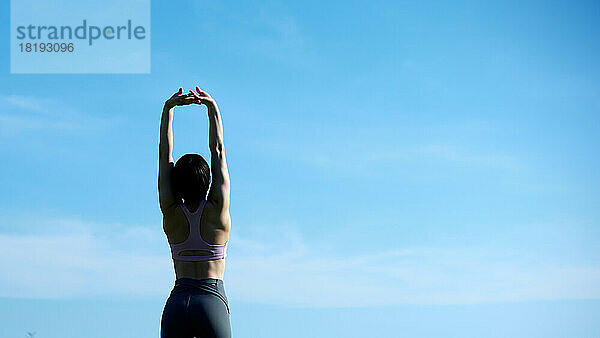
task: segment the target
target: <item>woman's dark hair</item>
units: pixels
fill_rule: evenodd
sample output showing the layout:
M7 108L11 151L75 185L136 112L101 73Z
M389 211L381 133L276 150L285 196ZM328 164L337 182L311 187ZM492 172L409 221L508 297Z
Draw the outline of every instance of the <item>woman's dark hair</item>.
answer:
M201 200L205 199L208 191L211 177L210 176L210 169L204 158L198 154L185 154L177 161L173 170L171 179L176 198L187 200Z

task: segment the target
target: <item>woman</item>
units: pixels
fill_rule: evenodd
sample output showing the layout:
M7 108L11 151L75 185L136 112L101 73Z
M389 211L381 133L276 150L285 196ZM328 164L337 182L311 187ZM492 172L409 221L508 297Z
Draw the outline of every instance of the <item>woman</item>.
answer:
M223 141L223 132L220 114L216 102L205 92L196 87L197 94L191 90L185 95L182 88L167 100L163 109L160 130L159 159L159 174L158 183L160 206L163 216L163 228L170 244L176 277L175 285L166 302L161 319L161 338L222 337L231 337L231 331L229 317L230 312L223 282L226 252L231 223L229 211L230 188ZM199 154L185 154L174 164L172 156L172 125L173 111L175 107L191 104L205 105L208 109L209 125L209 145L211 156L211 169Z

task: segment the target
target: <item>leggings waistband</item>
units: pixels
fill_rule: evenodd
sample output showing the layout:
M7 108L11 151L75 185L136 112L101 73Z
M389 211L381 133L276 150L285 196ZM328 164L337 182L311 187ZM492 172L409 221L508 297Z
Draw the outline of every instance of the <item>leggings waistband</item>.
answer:
M201 279L187 278L183 277L175 280L175 285L183 284L194 285L200 285L213 284L215 283L223 285L223 283L224 283L222 279L212 278L205 278Z
M175 286L171 292L171 296L172 296L181 292L185 292L191 288L199 289L210 293L220 298L225 304L229 314L230 312L227 296L225 292L224 283L223 279L211 278L198 279L188 278L178 278L175 282Z

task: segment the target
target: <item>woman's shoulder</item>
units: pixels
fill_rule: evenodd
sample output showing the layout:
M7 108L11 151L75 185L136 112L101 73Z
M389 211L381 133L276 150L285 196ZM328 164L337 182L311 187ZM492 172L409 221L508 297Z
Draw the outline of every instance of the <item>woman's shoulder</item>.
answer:
M210 224L213 228L223 230L229 230L231 225L231 219L230 215L229 208L224 208L218 203L212 202L208 199L204 207L204 211L202 216L203 224Z
M181 205L181 203L175 203L163 209L161 209L162 216L163 214L163 219L164 221L175 218L178 218L183 215L183 211Z

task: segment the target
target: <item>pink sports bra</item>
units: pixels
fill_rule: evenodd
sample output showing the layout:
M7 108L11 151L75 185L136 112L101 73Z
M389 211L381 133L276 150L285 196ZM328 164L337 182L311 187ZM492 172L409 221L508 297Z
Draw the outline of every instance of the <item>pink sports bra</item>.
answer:
M183 210L189 225L189 235L187 239L181 243L173 244L169 243L171 248L172 256L173 260L192 261L205 261L221 259L227 257L226 252L228 241L222 245L217 245L208 243L202 239L201 232L201 218L204 207L207 201L203 200L195 212L191 213L183 203L180 204L181 209ZM204 255L198 255L194 256L190 255L180 255L180 253L188 250L200 250L210 252L210 254Z

